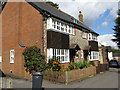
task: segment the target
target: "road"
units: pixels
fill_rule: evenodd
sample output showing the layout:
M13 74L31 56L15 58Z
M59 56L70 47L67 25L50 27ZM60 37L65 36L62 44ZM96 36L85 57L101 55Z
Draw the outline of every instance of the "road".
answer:
M56 84L45 80L43 80L43 85L41 85L45 88L118 88L118 75L120 72L118 69L109 69L111 70L97 75L93 77L91 77L85 80L81 81L76 81L71 83L67 85L60 84ZM13 81L13 88L31 88L32 86L32 82L23 80L15 79Z

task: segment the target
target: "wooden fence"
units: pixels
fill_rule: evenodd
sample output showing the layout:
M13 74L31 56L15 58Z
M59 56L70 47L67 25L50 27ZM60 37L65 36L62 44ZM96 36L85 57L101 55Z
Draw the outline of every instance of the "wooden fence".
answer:
M96 73L96 67L92 66L87 68L75 70L63 72L51 71L45 71L44 74L44 79L46 79L50 81L63 83L67 84L71 82L76 80L80 80L91 75L97 74Z
M101 64L97 66L96 69L96 73L104 72L105 71L109 70L109 68L108 64Z

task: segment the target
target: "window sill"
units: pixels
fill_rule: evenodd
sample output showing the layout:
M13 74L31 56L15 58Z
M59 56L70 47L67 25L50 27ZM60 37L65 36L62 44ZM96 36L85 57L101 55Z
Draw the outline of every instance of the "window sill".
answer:
M14 62L10 62L10 64L14 64Z
M61 63L62 64L71 62L69 61L63 61L59 63Z
M88 61L99 61L99 59L91 59Z

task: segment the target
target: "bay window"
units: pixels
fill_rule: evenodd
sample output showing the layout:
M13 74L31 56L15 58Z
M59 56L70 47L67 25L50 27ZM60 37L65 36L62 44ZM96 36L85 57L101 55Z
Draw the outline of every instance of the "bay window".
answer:
M70 62L69 61L69 50L67 49L55 49L51 48L47 50L47 58L49 59L54 57L58 58L61 62L62 63Z

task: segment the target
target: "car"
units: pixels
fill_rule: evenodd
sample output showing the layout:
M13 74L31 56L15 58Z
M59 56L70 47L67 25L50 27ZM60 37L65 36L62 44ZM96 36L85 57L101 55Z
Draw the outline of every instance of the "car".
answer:
M120 68L120 62L116 61L118 60L113 59L109 61L109 67L118 68Z

